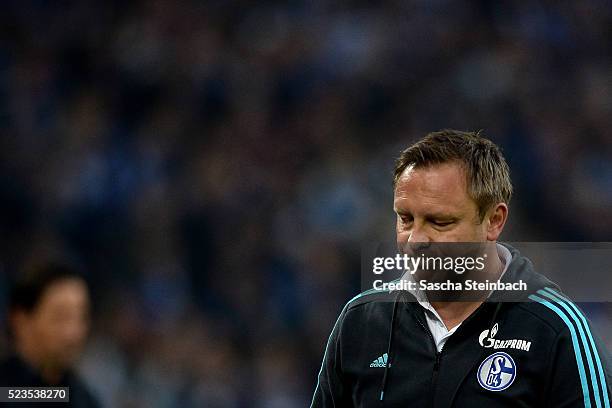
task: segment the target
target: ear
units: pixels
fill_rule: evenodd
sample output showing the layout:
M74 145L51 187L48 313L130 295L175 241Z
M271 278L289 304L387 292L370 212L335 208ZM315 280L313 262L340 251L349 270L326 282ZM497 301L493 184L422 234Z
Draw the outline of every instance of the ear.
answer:
M496 241L501 234L506 222L508 215L508 208L507 204L503 203L498 203L489 210L485 218L486 225L487 241Z

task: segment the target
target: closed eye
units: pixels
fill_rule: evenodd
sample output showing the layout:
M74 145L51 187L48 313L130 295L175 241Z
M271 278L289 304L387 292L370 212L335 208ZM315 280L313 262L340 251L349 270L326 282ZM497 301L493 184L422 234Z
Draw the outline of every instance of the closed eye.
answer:
M445 227L450 225L454 223L454 221L432 221L433 224L439 227Z

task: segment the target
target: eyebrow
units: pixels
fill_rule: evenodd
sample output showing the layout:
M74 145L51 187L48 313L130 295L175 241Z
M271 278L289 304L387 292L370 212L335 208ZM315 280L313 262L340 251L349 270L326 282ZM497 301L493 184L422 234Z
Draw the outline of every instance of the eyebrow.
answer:
M455 215L448 213L428 213L430 214L425 214L425 218L442 219L458 219L459 217Z

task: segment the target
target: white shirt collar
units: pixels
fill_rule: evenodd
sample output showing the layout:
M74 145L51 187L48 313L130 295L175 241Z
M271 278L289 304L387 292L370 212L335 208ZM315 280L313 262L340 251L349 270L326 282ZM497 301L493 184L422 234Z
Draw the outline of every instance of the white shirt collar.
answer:
M454 334L461 324L461 323L449 330L446 327L438 313L428 301L424 292L418 290L410 291L417 299L419 304L426 309L425 315L427 324L434 339L435 345L439 353L442 350L447 340ZM496 243L498 254L504 266L499 279L500 281L507 270L512 260L512 256L509 250L504 246L498 243ZM408 279L412 280L412 275L409 273L405 273L402 277L402 279Z
M510 264L512 259L512 255L510 251L504 246L496 242L496 244L498 255L504 266L503 270L498 279L499 282L507 270ZM419 304L427 310L431 311L435 315L437 319L442 320L431 304L429 302L425 293L418 289L418 287L414 290L408 290L417 300ZM408 271L402 275L401 280L413 280L413 276ZM488 294L491 295L492 291Z

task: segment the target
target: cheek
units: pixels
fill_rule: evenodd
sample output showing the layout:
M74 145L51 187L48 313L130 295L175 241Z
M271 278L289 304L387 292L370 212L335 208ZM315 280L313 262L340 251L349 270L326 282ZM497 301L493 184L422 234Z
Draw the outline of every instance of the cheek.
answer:
M409 235L404 233L400 234L399 232L396 237L397 248L401 254L404 251L402 250L407 244L409 239Z
M473 242L478 242L486 240L486 229L484 228L484 224L475 225L471 223L466 223L456 230L456 234L457 238L456 241Z
M85 336L85 325L79 323L71 319L61 318L50 318L40 322L37 326L37 335L40 339L46 339L40 343L45 343L45 348L50 351L65 348L66 345L78 341Z
M73 340L77 342L83 342L86 338L89 330L88 329L88 323L84 321L80 321L77 323L75 323L74 327L73 336Z
M410 235L409 231L405 230L401 221L402 220L398 220L396 223L396 239L399 247L400 244L405 244L408 240Z
M31 337L32 339L36 339L37 347L45 354L57 349L59 345L58 327L52 322L45 319L40 319L32 326Z
M88 326L85 320L76 316L65 320L60 327L57 334L61 339L62 342L71 343L69 344L82 342L85 338L88 330Z

